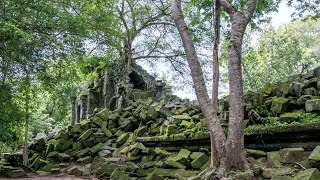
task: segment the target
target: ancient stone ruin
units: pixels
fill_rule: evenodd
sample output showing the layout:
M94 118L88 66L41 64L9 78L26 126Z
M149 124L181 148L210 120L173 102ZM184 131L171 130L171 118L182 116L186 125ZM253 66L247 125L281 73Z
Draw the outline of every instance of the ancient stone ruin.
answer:
M54 175L68 174L73 176L96 177L103 179L148 179L152 180L165 179L200 179L201 174L209 167L210 147L207 125L199 106L193 103L185 101L170 95L163 82L157 81L137 66L127 77L115 80L110 74L101 72L100 76L94 84L85 88L73 102L73 114L72 125L58 132L37 140L30 145L29 164L31 171L41 175ZM318 116L320 109L320 67L306 74L294 76L287 82L266 85L264 89L259 92L246 94L245 99L246 120L245 139L248 160L251 165L252 172L239 173L230 171L229 177L236 180L247 179L282 179L307 180L320 179L320 121L310 122L305 120L306 115L313 113ZM21 154L6 154L4 160L0 162L0 176L18 177L26 175L27 168L21 168ZM219 104L219 115L224 122L224 126L227 130L228 108L228 100L224 97Z
M128 101L135 101L141 99L146 99L151 98L160 99L160 98L164 99L169 97L173 98L169 92L167 88L165 83L160 80L156 80L137 64L133 64L130 72L126 76L126 73L112 71L110 72L106 72L102 69L97 69L99 76L95 81L95 82L89 85L85 84L81 90L79 91L78 96L71 99L72 115L71 124L79 123L81 120L89 118L91 114L92 115L95 108L107 108L113 110L121 107L126 105Z

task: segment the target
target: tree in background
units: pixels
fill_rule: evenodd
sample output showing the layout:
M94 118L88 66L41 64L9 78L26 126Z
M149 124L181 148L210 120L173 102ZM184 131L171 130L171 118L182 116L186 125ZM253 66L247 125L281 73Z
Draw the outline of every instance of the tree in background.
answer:
M319 63L320 25L319 21L311 19L308 19L303 21L297 20L285 26L277 28L271 27L267 27L262 32L260 40L257 42L255 47L250 47L244 57L244 67L247 69L244 72L244 85L246 91L257 91L263 88L264 85L268 83L273 83L281 81L287 81L288 77L296 74L305 73L308 69L312 69Z

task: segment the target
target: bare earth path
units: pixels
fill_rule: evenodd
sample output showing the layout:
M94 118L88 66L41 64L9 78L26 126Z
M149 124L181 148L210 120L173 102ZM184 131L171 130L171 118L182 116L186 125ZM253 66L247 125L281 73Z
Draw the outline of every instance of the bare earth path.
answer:
M10 178L0 177L0 180L13 180L11 179L20 180L98 180L98 178L94 177L90 177L82 178L76 177L60 173L62 174L49 175L45 176L41 176L34 174L29 174L25 177L21 178Z

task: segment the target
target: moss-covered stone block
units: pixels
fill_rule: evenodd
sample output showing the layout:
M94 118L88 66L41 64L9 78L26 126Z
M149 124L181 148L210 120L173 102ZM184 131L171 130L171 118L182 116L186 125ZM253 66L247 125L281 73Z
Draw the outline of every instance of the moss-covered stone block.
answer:
M314 168L320 168L320 146L316 146L316 147L312 152L308 158L309 165Z
M249 157L257 158L266 157L267 155L267 153L263 151L259 150L250 149L246 149L247 155Z
M61 162L69 162L71 158L72 157L65 153L59 153L56 155L60 163Z
M180 126L184 127L188 129L191 129L196 127L196 125L193 121L189 121L183 120L180 125Z
M320 111L320 99L309 99L311 100L307 100L305 104L306 113L307 112Z
M79 167L72 167L68 169L67 172L69 175L73 175L77 177L78 177L82 176L83 172L83 168Z
M82 165L91 163L93 160L94 159L90 156L85 156L87 157L79 158L77 161L77 163Z
M199 169L206 163L207 163L208 160L209 162L209 157L204 153L202 153L202 154L191 162L191 166L195 169Z
M282 167L281 160L282 160L282 156L280 152L279 151L276 151L272 152L267 152L267 156L268 166L272 168L278 168Z
M177 156L187 158L185 159L189 159L189 158L191 154L191 152L189 150L185 149L181 149L178 154Z
M282 167L280 168L267 168L263 169L262 177L263 176L265 178L269 178L273 177L278 176L290 175L293 174L294 170L289 167Z
M281 114L279 120L282 122L290 123L295 122L299 122L300 120L303 116L303 114L299 112L293 112L289 113Z
M282 159L281 162L284 163L288 163L286 164L290 163L299 162L303 160L304 158L304 149L302 148L287 148L280 150L280 151Z
M89 130L84 131L77 140L78 141L82 141L82 142L89 138L93 133L93 130L91 129L87 129Z
M319 170L315 168L310 168L312 169L307 169L298 173L292 180L319 180L320 178L320 174Z
M289 99L282 97L273 97L272 100L271 109L270 107L271 112L275 115L277 115L281 114L286 111L289 101Z
M143 135L143 134L147 133L148 129L147 126L144 126L140 127L133 132L137 135L135 136L139 136L138 137Z
M126 141L129 137L130 136L129 133L124 133L122 134L117 138L116 143L120 146L126 142Z
M292 82L291 84L290 82L289 91L289 95L295 96L296 97L300 97L302 94L304 86L304 84L297 82Z
M177 125L173 124L169 124L166 128L166 134L167 136L175 134L179 131L176 130L178 129Z

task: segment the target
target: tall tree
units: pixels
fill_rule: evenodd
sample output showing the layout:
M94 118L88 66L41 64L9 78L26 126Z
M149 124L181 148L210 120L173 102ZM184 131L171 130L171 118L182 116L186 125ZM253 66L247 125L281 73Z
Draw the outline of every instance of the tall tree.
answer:
M230 96L229 123L227 137L224 133L219 119L216 113L217 110L213 103L214 101L210 101L204 80L203 74L195 48L194 43L188 31L188 28L183 16L181 6L181 0L172 0L172 6L173 18L181 37L187 60L192 73L192 77L197 98L199 102L202 111L208 123L210 134L217 151L217 160L219 167L217 177L221 178L226 176L226 172L232 167L241 170L249 170L249 165L246 159L244 148L243 126L244 110L244 106L241 61L241 56L243 37L247 26L254 14L257 4L257 0L250 0L246 3L242 2L242 10L238 10L230 2L223 0L219 0L219 1L224 9L229 15L231 23L231 29L228 50L228 64L229 80Z

